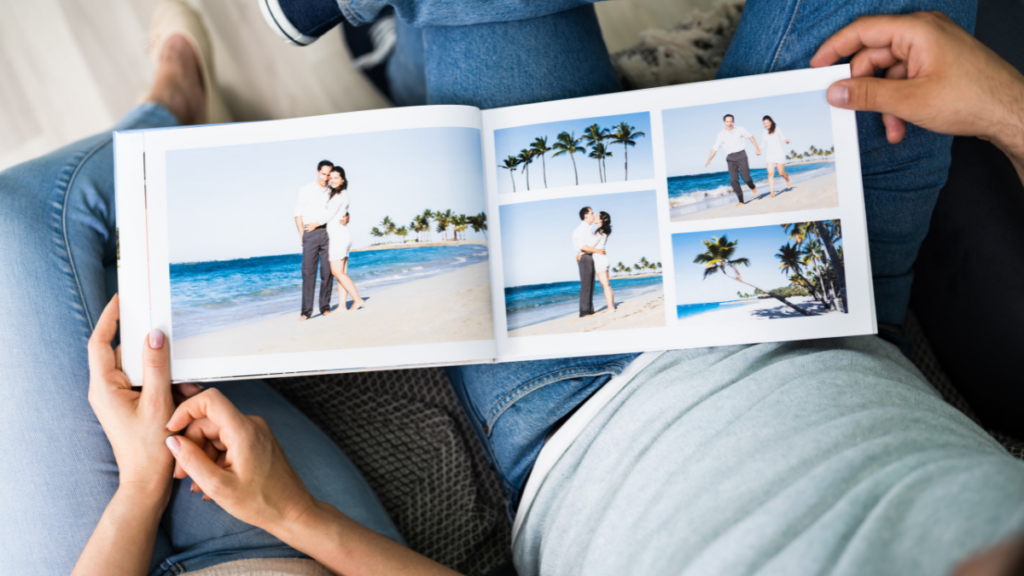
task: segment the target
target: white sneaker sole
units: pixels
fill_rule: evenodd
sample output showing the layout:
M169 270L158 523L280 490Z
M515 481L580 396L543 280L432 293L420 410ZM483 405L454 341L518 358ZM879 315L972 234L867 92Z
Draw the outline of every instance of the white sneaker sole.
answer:
M257 0L259 4L261 12L266 22L283 40L290 44L298 46L306 46L314 42L318 38L305 35L296 29L285 16L281 8L278 0Z

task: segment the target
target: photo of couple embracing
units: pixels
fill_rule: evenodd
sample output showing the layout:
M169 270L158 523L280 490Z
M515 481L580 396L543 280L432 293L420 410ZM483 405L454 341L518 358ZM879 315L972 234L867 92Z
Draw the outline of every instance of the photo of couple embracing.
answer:
M302 249L302 303L300 321L311 318L315 291L317 264L320 268L319 312L325 316L332 313L331 302L334 280L338 280L340 297L339 313L348 311L348 294L353 296L352 311L363 307L364 303L347 271L352 239L348 226L350 220L348 184L344 169L328 160L322 160L317 164L316 180L299 189L294 215Z
M666 325L656 191L645 191L564 197L556 199L505 204L500 207L501 246L507 332L510 337L659 327Z

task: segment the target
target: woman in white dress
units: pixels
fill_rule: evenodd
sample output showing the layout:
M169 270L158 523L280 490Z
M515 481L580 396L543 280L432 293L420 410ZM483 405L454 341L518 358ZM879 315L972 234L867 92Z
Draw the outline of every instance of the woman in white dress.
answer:
M348 308L347 300L349 292L353 297L353 303L352 310L356 310L364 306L364 300L359 295L354 283L347 274L349 252L352 244L351 234L347 226L349 218L349 200L348 185L343 168L336 165L330 173L329 184L330 189L327 212L334 215L327 223L327 231L329 238L329 260L332 274L338 281L340 297L339 312L346 312Z
M762 147L766 152L768 179L771 197L775 198L774 183L774 178L776 167L781 176L786 180L787 188L793 187L785 168L785 154L782 143L791 144L770 116L766 115L763 119L764 130L762 136Z
M591 247L605 252L603 253L593 253L593 261L596 275L603 289L607 305L605 310L596 314L616 313L613 289L610 284L609 272L610 266L606 245L612 230L610 214L601 210L595 223L598 227L587 243Z

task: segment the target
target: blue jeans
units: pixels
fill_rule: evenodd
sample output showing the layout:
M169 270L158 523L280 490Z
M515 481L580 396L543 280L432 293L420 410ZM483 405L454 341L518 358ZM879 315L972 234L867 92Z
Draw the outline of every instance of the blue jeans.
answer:
M116 289L116 240L112 140L109 132L85 140L0 173L0 381L5 389L0 407L0 436L4 441L0 485L0 572L20 575L69 574L118 486L118 472L111 448L87 400L89 380L86 343L103 308ZM265 416L300 476L312 493L365 525L397 541L403 542L386 512L357 469L323 432L261 380L217 385L245 413ZM233 518L216 505L189 493L191 481L175 481L170 502L161 520L150 570L151 575L170 575L243 558L305 557L267 533ZM157 104L143 104L124 117L114 130L154 128L177 125L173 116Z
M554 16L503 24L421 28L422 43L408 31L400 38L411 46L398 46L399 59L420 52L426 70L424 95L430 104L471 104L486 108L610 92L605 52L591 52L591 47L602 42L590 24L592 7L582 7ZM507 493L510 516L514 514L520 492L548 433L560 420L634 358L635 354L448 368L447 373ZM904 322L913 276L912 267L949 167L952 138L909 126L904 142L895 146L888 144L879 114L858 113L858 128L877 316L880 324L900 326ZM717 76L725 78L804 68L819 46L831 35L861 15L940 10L969 31L973 31L977 1L929 0L829 2L801 0L748 0L738 29ZM564 28L558 41L570 53L566 59L535 59L534 38L527 31L539 31L554 17L562 18ZM509 37L503 33L516 26L519 38ZM578 53L575 46L587 46L587 53Z

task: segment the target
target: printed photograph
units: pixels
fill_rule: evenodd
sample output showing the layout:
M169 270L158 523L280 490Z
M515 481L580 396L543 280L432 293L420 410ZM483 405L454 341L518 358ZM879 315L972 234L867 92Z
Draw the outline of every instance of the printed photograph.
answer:
M675 222L797 211L839 206L830 108L823 91L810 92L667 110L662 113L665 141L666 166L671 220Z
M650 118L647 112L570 120L501 129L494 132L496 157L498 166L498 193L502 194L592 184L654 178L654 173Z
M657 327L666 325L658 232L656 195L651 191L589 196L513 204L500 207L500 215L507 326L510 337Z
M688 324L809 317L848 312L841 226L839 219L705 232L674 234L672 240L676 288L677 316L679 324Z
M166 155L173 355L179 359L302 352L493 339L482 169L465 158L480 157L479 131L465 128L431 128L390 131L278 142L171 151Z

